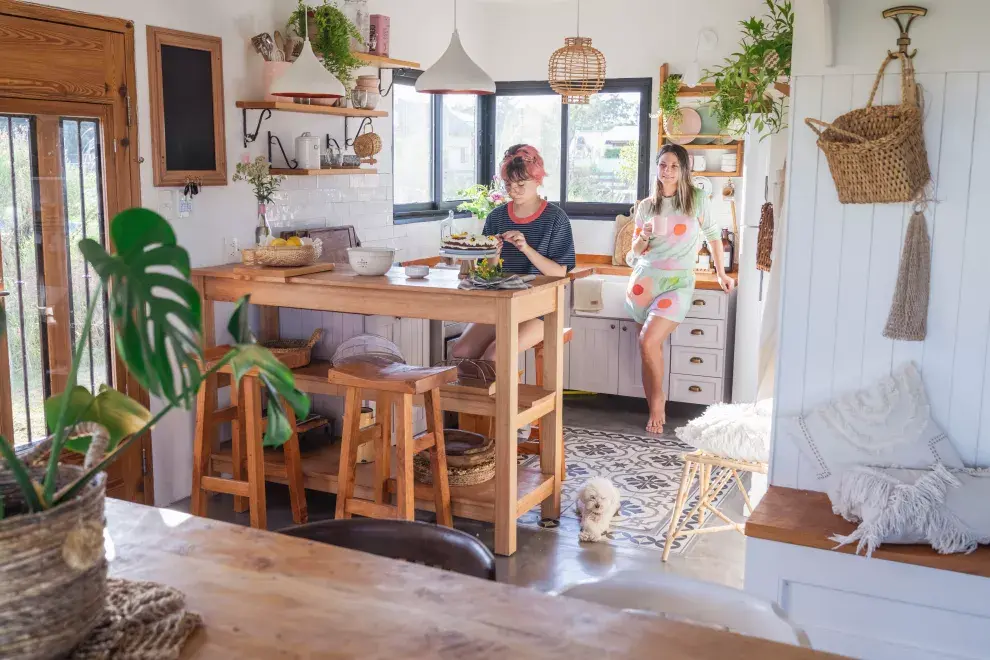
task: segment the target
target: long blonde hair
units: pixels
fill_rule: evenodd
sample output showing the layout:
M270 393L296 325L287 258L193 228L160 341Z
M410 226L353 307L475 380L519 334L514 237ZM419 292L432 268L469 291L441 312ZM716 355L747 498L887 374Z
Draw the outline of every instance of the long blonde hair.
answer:
M656 160L658 167L655 191L652 201L656 212L660 211L664 197L662 184L660 178L659 167L660 161L665 154L672 153L677 158L681 173L677 185L677 189L673 198L674 209L679 213L690 216L694 215L695 210L695 188L692 181L690 164L687 150L681 145L667 143L659 149Z

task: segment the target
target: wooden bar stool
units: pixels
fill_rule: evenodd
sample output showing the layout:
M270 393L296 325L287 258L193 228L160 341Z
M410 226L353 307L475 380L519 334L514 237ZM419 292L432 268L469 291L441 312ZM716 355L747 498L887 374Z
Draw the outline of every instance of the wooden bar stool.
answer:
M517 451L521 454L540 454L541 433L539 419L531 424L530 439L519 443ZM544 386L544 345L542 341L534 347L535 353L536 385L540 387ZM563 332L563 341L565 345L571 342L573 335L573 328L565 328ZM565 455L562 451L560 459L562 479L566 474L566 464Z
M250 526L261 529L267 528L264 462L262 436L267 420L262 418L261 388L258 379L250 373L244 377L239 386L234 383L229 369L225 367L221 372L206 379L197 396L191 511L195 516L208 517L208 495L212 492L234 495L234 508L236 512L250 511ZM283 446L287 473L289 477L290 499L294 523L301 524L308 520L300 452L294 414L290 406L283 402L293 434ZM232 423L231 478L225 479L215 474L212 465L216 425L228 421ZM222 380L228 381L231 389L231 406L217 410L217 392ZM205 355L208 369L229 351L230 346L220 346L208 350Z
M448 527L453 527L449 491L439 387L457 379L456 367L424 368L400 364L379 365L367 362L355 362L330 369L329 383L346 387L344 422L337 491L336 519L347 519L353 514L374 518L414 520L415 506L413 455L429 449L437 522ZM376 442L374 501L354 498L358 446L371 441ZM370 434L360 432L362 390L376 391L382 432ZM397 503L394 507L388 500L388 482L390 477L391 421L393 404L395 409L397 439L396 446L396 479ZM427 433L413 439L412 417L413 397L417 395L424 395L427 414Z

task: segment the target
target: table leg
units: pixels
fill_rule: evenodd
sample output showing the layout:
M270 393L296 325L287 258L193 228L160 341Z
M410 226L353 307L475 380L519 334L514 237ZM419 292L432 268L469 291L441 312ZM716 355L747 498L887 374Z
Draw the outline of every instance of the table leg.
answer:
M540 420L541 440L540 444L541 464L541 472L545 475L554 475L554 482L552 496L544 500L541 505L543 518L559 519L561 508L561 486L564 457L562 411L563 413L563 372L565 287L557 287L556 293L555 311L544 317L543 385L546 390L554 392L554 409Z
M260 306L260 332L259 341L266 341L280 339L279 313L280 308L267 306Z
M495 504L495 552L500 555L512 555L516 550L516 512L518 495L517 484L518 384L518 341L519 319L513 298L498 298L496 321L496 392L495 443L496 447Z
M202 341L204 350L216 346L215 318L214 307L214 301L206 298L205 293L205 278L201 276L192 276L192 282L200 296L202 305L201 309L202 325Z
M249 486L249 514L251 526L257 529L267 529L264 457L262 442L261 405L260 383L256 377L246 376L239 385L243 390L243 399L245 403L245 422L247 479Z

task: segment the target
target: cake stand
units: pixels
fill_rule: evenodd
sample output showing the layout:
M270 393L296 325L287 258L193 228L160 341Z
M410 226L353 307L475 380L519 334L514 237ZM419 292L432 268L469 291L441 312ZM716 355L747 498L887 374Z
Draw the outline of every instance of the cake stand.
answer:
M441 249L438 255L443 258L459 264L460 267L459 278L463 279L469 276L473 271L478 260L497 257L498 249L457 250Z

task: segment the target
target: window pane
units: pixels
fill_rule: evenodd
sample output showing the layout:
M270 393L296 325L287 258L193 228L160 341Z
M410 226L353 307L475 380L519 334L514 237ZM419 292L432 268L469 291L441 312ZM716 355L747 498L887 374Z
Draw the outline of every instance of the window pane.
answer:
M528 96L499 96L496 101L495 134L495 163L497 169L505 152L509 147L519 143L527 143L537 148L544 158L547 176L539 193L551 201L559 202L560 192L560 173L562 105L560 97L556 95L530 95Z
M417 93L413 86L396 84L394 88L394 200L394 204L428 203L432 201L432 176L433 170L432 147L432 95Z
M443 155L443 201L452 201L462 198L457 193L476 183L478 179L477 154L478 145L477 116L478 100L476 95L442 95L443 111Z
M569 202L584 202L626 204L636 202L640 148L640 93L602 93L592 96L589 105L573 105L569 107L567 195Z

